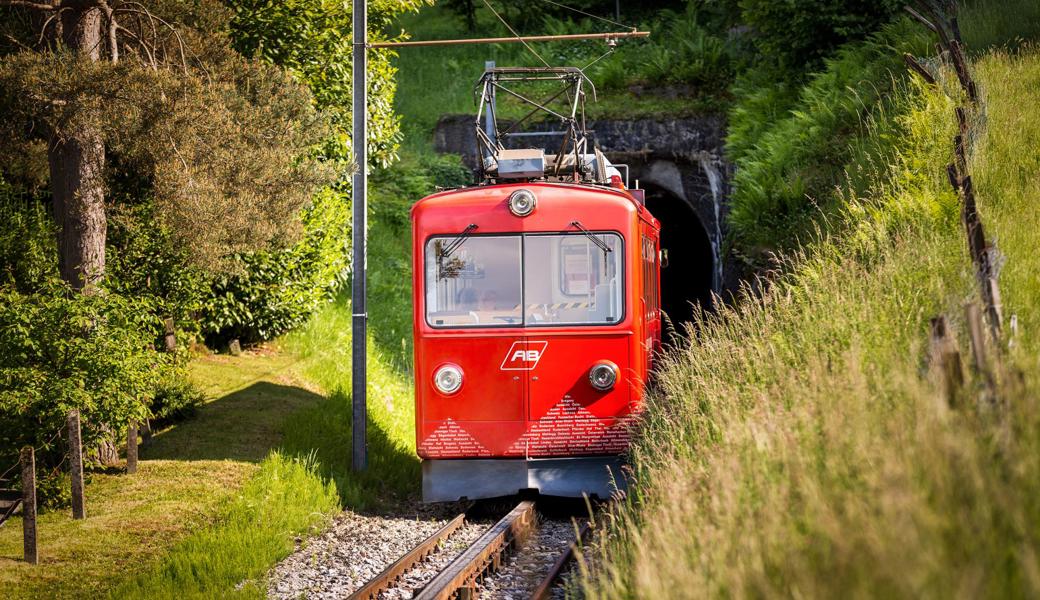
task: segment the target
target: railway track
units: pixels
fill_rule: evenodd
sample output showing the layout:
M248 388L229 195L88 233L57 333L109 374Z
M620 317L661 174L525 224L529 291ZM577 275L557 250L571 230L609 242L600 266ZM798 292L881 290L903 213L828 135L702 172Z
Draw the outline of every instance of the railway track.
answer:
M552 590L574 557L574 533L569 520L565 523L558 519L549 523L555 528L555 533L534 539L539 536L540 519L534 501L522 501L463 550L448 564L441 568L420 587L403 592L398 589L406 579L415 579L414 571L423 569L427 562L467 524L468 515L464 512L458 515L351 595L351 600L376 600L380 598L410 597L419 600L469 599L495 596L494 574L505 566L510 553L514 553L512 564L517 562L516 551L523 549L529 540L544 553L550 551L555 558L547 568L539 568L537 576L524 575L518 577L528 579L520 583L531 597L540 600L551 597ZM515 591L510 595L514 598L518 575L514 576L508 585ZM580 529L579 538L583 538L588 531L587 523ZM569 528L570 534L558 535Z

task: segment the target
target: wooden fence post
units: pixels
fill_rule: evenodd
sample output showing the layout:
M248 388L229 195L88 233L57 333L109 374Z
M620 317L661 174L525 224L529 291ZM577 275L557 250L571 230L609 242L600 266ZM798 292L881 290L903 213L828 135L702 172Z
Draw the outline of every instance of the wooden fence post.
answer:
M931 85L935 85L936 81L935 77L909 53L904 53L903 57L905 63L910 69L918 74L926 82Z
M931 320L931 332L930 336L931 354L931 360L933 368L938 374L948 406L952 408L958 404L958 396L964 381L960 355L955 342L950 335L946 317L941 315Z
M971 345L973 361L973 366L976 372L982 373L986 372L985 339L983 335L981 312L978 305L974 302L967 302L964 306L967 326Z
M991 271L986 283L989 301L987 308L992 333L994 337L994 342L999 345L1003 327L1002 318L1002 303L997 278L992 272L992 266ZM990 266L994 263L991 253Z
M24 559L27 563L35 565L39 562L37 542L36 486L35 481L35 466L34 451L32 447L24 447L20 453L20 461L22 469L22 504L23 526L23 547Z
M175 323L173 317L168 317L164 319L164 343L166 352L172 352L176 350L176 342Z
M126 471L129 475L137 472L138 452L138 426L136 421L131 421L128 426L127 447L126 457L127 455Z
M72 494L72 510L74 519L85 519L84 482L80 420L79 410L70 411L67 422L69 444Z

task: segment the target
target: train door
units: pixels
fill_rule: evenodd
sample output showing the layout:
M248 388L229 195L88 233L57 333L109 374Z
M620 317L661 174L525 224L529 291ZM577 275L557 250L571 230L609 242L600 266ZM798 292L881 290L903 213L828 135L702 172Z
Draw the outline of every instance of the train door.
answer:
M455 246L452 238L431 238L425 248L424 319L438 333L424 336L416 350L418 372L435 374L419 381L420 397L424 399L419 413L419 454L427 458L515 454L523 453L509 450L513 441L523 434L525 427L526 371L534 366L521 331L521 246L520 235L474 236ZM462 382L457 392L444 393L436 388L435 376L443 368L452 366L461 370Z
M607 453L623 446L624 440L614 440L614 424L629 412L629 352L627 336L601 327L618 323L625 318L624 244L617 233L588 234L525 235L524 257L525 321L528 325L526 343L530 356L537 359L537 364L527 372L528 431L524 438L525 450L528 456ZM589 380L590 369L599 361L608 361L618 368L618 380L613 389L605 392L594 389Z

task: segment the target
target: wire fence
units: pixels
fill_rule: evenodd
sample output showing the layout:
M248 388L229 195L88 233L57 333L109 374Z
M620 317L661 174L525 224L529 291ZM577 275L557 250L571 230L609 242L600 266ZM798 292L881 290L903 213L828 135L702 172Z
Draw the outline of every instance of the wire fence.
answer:
M86 518L84 491L84 473L80 416L78 411L71 411L64 425L56 430L46 441L36 446L25 446L19 450L19 460L0 474L0 482L7 482L7 487L0 487L0 528L20 507L22 515L24 560L31 564L38 564L39 558L37 540L36 453L51 449L64 432L67 436L67 449L61 455L56 465L48 468L50 477L57 477L68 464L70 474L72 518L76 519ZM130 422L128 428L126 473L136 473L137 461L138 422ZM11 474L21 467L21 490L14 489L10 484L15 480Z
M908 67L926 82L944 92L942 69L951 69L956 76L960 91L952 95L959 104L955 109L957 132L953 139L953 160L946 168L946 176L960 201L961 217L981 303L974 301L965 302L963 320L970 347L971 371L979 381L979 407L994 407L1000 404L997 383L998 378L1013 381L1021 376L1008 369L1003 360L1003 353L1012 341L1005 341L998 273L1001 260L996 246L987 239L981 218L970 168L969 152L978 134L977 125L985 121L985 103L970 68L957 20L957 4L952 0L919 0L905 8L909 15L939 37L938 57L928 62L936 66L930 69L915 57L905 53L904 60ZM956 337L951 327L952 319L938 314L930 323L929 361L950 407L955 408L964 402L967 382Z

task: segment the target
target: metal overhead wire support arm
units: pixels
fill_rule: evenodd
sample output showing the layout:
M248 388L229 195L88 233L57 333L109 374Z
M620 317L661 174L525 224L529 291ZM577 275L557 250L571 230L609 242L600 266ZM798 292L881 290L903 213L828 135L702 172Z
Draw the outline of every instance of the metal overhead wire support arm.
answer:
M566 41L600 39L609 41L627 38L641 38L650 36L650 32L642 31L621 32L550 35L456 39L430 40L401 41L397 42L378 42L369 44L368 47L374 49L408 47L418 47L448 45L473 44L508 43L544 42L553 41Z

